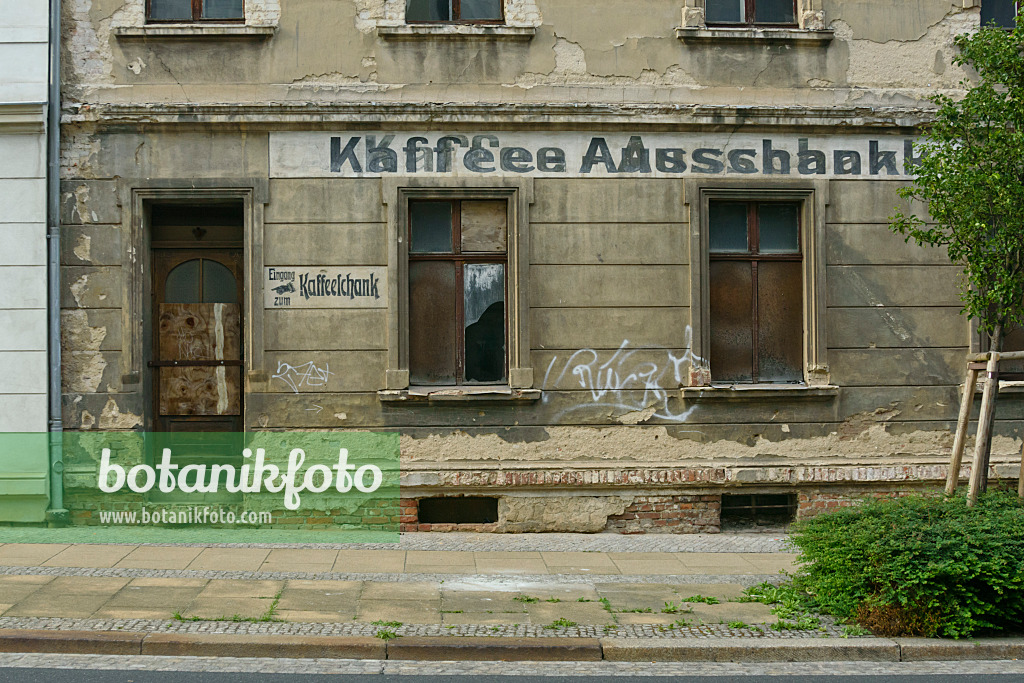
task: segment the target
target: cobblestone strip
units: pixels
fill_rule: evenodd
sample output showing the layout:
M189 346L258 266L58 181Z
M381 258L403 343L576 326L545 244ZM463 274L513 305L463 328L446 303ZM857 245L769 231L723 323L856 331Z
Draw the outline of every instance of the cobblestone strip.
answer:
M397 550L507 552L636 552L765 553L796 552L788 543L788 537L785 533L765 534L659 534L645 535L546 533L542 534L489 534L454 532L439 533L404 533L399 543L292 543L136 543L114 542L109 545L136 545L151 546L292 549Z
M765 581L780 583L784 577L778 574L751 574L729 575L695 574L673 575L567 574L479 574L397 573L278 572L118 568L99 568L19 566L0 566L0 575L26 575L137 578L176 578L266 580L334 580L396 583L405 582L459 582L481 581L491 585L506 583L513 585L528 583L565 584L570 583L590 584L596 582L651 584L704 584L725 583L752 586Z
M958 661L890 663L882 662L809 662L750 664L698 662L661 663L593 662L438 662L360 660L250 658L196 658L186 657L32 654L0 654L0 668L30 668L92 670L117 670L289 674L330 674L454 675L595 676L647 676L651 677L809 675L849 676L948 675L1024 675L1024 661Z
M822 616L820 630L775 630L766 626L762 629L732 628L725 624L705 624L689 626L664 626L644 624L615 626L581 625L564 628L548 628L541 625L514 624L510 625L473 625L407 624L390 628L399 636L574 638L696 638L727 637L741 639L797 639L843 637L843 630L832 619ZM44 617L0 617L0 629L42 629L58 631L108 631L154 633L210 633L244 635L375 636L379 627L363 623L328 623L197 621L124 619L79 619ZM872 639L868 635L860 639Z

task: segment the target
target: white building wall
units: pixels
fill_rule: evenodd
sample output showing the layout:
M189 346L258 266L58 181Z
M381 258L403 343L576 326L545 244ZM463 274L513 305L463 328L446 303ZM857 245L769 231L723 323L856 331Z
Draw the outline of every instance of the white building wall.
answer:
M43 432L47 429L46 145L45 132L48 70L48 3L44 0L0 0L0 432ZM47 456L44 448L33 448L30 453L7 453L0 447L0 521L40 521L45 513Z

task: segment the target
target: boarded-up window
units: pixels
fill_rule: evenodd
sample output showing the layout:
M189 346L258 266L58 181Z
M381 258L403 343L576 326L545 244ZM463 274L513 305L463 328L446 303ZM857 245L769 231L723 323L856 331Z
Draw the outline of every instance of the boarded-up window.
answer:
M413 385L503 384L507 378L506 268L507 264L507 202L503 200L431 200L409 202L409 360L410 380Z
M705 13L705 20L707 24L761 24L796 25L796 13L795 0L706 0Z
M406 0L406 22L452 22L475 23L495 23L503 21L503 0Z
M712 201L709 205L710 364L713 381L751 383L802 382L803 331L802 262L800 244L800 204L795 202L769 202Z

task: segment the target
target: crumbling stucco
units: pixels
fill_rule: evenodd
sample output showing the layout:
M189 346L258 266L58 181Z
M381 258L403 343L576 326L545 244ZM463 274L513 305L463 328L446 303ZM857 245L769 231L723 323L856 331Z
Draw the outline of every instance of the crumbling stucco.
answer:
M978 10L964 11L962 3L948 0L918 0L902 2L880 2L876 0L832 0L824 5L825 16L827 23L840 22L850 30L857 39L880 43L895 41L917 41L952 12L956 11L976 26L978 22ZM900 64L893 64L893 68L898 68Z
M107 401L100 415L98 425L101 430L122 430L131 429L142 425L143 421L141 416L126 412L122 413L113 397L107 399Z
M89 326L87 311L81 310L66 310L61 313L62 368L61 372L63 391L91 393L98 391L107 363L100 350L107 333L106 328Z
M522 497L504 496L499 499L499 517L498 530L508 532L571 532L594 533L605 529L609 515L620 515L633 501L633 497L603 496L564 496Z

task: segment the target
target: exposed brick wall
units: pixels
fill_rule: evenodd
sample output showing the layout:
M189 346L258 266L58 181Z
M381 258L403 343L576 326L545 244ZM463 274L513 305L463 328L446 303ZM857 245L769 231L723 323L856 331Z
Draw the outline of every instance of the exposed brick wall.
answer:
M799 491L797 499L797 519L808 519L822 513L834 511L841 508L854 505L867 498L884 498L904 496L914 493L926 493L926 489L920 488L898 490L888 489L865 489L825 490L815 489Z
M639 497L620 514L608 516L607 529L626 534L649 533L716 533L720 531L721 495L673 495L671 496L649 496Z

